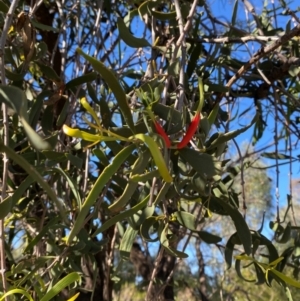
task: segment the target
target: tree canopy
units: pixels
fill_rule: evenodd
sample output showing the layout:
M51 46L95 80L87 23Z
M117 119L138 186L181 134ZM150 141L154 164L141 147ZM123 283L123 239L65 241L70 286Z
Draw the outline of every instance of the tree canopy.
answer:
M0 241L0 300L18 300L20 293L27 300L180 300L184 298L188 300L296 300L299 296L299 212L293 193L293 174L298 173L299 109L299 50L300 20L296 1L218 1L131 1L1 0L0 5L1 36L0 41L0 101L2 106L0 140L1 164Z

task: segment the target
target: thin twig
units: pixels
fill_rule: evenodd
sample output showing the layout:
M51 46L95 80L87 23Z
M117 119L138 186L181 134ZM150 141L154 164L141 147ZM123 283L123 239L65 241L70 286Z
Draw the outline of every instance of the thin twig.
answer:
M278 152L278 122L277 122L279 117L278 116L278 112L279 96L275 89L274 88L274 93L275 107L274 105L275 111L275 131L274 135L275 147L275 153L277 154ZM280 173L279 169L278 165L279 167L278 157L276 156L275 160L276 168L276 184L275 195L276 199L277 217L277 222L280 223L279 204L279 200L280 196L279 191L279 173Z
M179 96L175 104L175 107L180 111L183 106L183 102L185 93L184 92L184 83L186 64L186 46L185 37L191 26L194 14L195 14L198 1L199 0L194 0L194 1L191 7L185 26L183 26L183 17L182 17L180 5L178 0L174 1L178 23L180 34L180 36L176 43L173 54L172 61L173 62L176 60L178 51L181 46L182 55L181 58L181 63L179 77Z
M155 277L158 269L159 263L161 260L163 256L164 250L165 249L161 246L157 257L154 264L154 268L152 272L150 282L147 291L146 299L147 301L151 301L151 292Z
M11 25L15 10L18 4L18 0L13 0L11 4L8 12L6 16L4 24L0 41L0 61L1 81L2 85L6 85L5 63L4 56L6 41L8 32ZM0 219L0 272L2 280L3 288L3 292L6 293L8 289L7 283L5 275L6 269L5 238L4 219ZM3 122L3 143L5 146L9 146L9 128L7 106L3 102L2 106ZM7 187L8 169L8 158L5 152L3 155L3 164L2 183L1 202L3 202L6 196ZM5 297L5 300L8 301L10 297Z
M299 24L288 33L279 38L273 43L272 44L265 47L263 47L255 53L247 63L243 65L231 79L227 82L226 87L230 88L251 66L257 62L262 58L273 52L277 48L291 40L294 37L299 35L300 33L300 24ZM219 100L223 97L224 93L222 93L218 98Z
M246 35L248 36L240 37L215 37L217 38L209 37L205 37L205 36L197 38L198 39L192 38L186 38L186 42L203 43L224 44L243 43L244 43L252 41L261 43L264 42L278 41L278 36L258 36Z

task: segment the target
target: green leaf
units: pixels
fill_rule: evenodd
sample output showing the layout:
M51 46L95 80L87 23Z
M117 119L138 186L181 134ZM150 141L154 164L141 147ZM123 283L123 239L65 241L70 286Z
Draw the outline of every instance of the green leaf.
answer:
M216 244L220 242L221 240L222 242L222 238L216 235L210 233L206 231L198 231L198 234L199 236L205 243L210 244Z
M176 11L168 12L168 13L157 11L152 10L151 13L155 18L161 21L165 21L174 20L176 19Z
M110 69L107 68L103 63L92 57L86 54L79 48L78 47L77 52L85 58L101 76L103 79L108 85L114 94L124 118L127 124L134 134L134 125L131 112L129 106L127 102L126 95L121 86L118 80Z
M35 247L36 247L38 243L43 237L49 233L49 229L54 228L54 226L57 226L60 222L60 217L58 216L54 218L53 218L46 224L44 224L42 230L36 235L34 237L26 246L25 250L23 251L26 252L30 251Z
M0 11L6 14L8 13L9 9L9 7L2 1L0 1Z
M267 157L265 158L274 159L285 160L296 159L292 157L281 153L269 152L265 152L260 155L263 157Z
M197 231L196 226L197 228L197 221L196 217L192 214L188 212L182 211L178 211L174 213L173 212L172 217L175 217L178 223L182 225L184 227L191 230L192 231Z
M80 208L81 208L82 203L81 199L80 194L72 178L63 170L59 167L55 167L51 169L54 171L57 171L59 173L64 177L65 177L72 192L77 202L77 207Z
M200 174L202 178L207 179L211 178L215 175L219 173L221 169L221 163L215 160L211 155L204 153L202 153L193 149L186 148L182 148L184 149L179 150L179 155L187 162Z
M149 233L151 229L155 224L159 222L158 218L154 216L150 216L152 217L149 217L141 224L140 229L140 234L143 239L148 242L154 242L158 240L159 239L158 235L156 238L151 238Z
M234 233L228 240L225 247L224 258L225 256L225 261L227 265L227 269L230 269L231 267L233 255L234 245L238 242L240 245L240 242L238 238L237 233Z
M25 159L18 155L11 149L0 142L0 152L5 152L8 156L11 159L17 164L19 165L36 181L48 195L57 207L59 213L64 221L68 224L67 215L62 204L58 199L57 196L53 190L40 174L37 171L33 166L28 163Z
M59 29L53 27L40 23L34 19L30 19L32 20L30 21L34 27L43 31L46 31L59 32Z
M166 251L173 256L181 258L187 258L188 256L186 253L179 251L169 246L169 240L167 236L169 230L169 226L167 223L161 232L160 230L159 237L161 243Z
M287 243L291 238L292 229L291 226L291 222L288 222L287 226L286 227L283 232L278 234L276 230L275 237L276 242L280 243L284 244L282 243Z
M208 119L210 126L211 127L214 123L219 112L219 103L216 103L213 109L210 113L208 117Z
M86 83L93 81L97 78L98 74L99 73L93 72L89 72L91 73L88 73L73 79L66 84L66 89L71 89Z
M84 221L91 208L95 204L97 199L105 186L120 167L126 160L130 154L134 151L135 145L132 144L126 147L117 154L112 161L110 165L106 166L96 181L89 193L80 210L76 220L75 221L73 228L72 228L67 240L67 244L71 243L76 235L84 226Z
M60 77L57 74L54 69L47 65L37 62L37 64L39 67L41 71L48 79L58 83L62 82L61 81Z
M132 228L136 230L138 230L147 218L152 216L155 210L155 206L153 204L150 206L146 206L144 209L140 210L137 212L132 216L128 218L128 221Z
M236 0L234 4L233 12L232 17L231 23L233 27L234 25L235 27L236 21L236 20L238 9L238 0Z
M139 14L142 20L145 14L151 14L151 12L152 8L156 7L158 4L158 2L153 1L149 0L144 2L139 6L138 10Z
M132 248L132 245L137 235L138 231L133 229L131 226L128 226L123 236L121 241L119 251L120 249L120 255L123 260L129 260L131 248Z
M254 282L257 280L255 279L248 279L244 277L241 271L241 260L237 259L236 258L235 265L235 269L237 273L238 276L242 279L247 282Z
M152 45L146 40L147 39L134 37L131 33L129 29L124 22L122 18L118 17L117 22L117 24L120 36L123 41L129 46L133 48L149 47Z
M65 288L76 281L80 281L80 277L78 273L76 272L72 272L66 276L54 285L40 300L41 301L48 301L52 299L60 292Z
M16 294L21 294L27 298L28 300L33 301L33 299L28 292L22 289L17 289L15 288L10 290L1 297L0 300L1 301L5 300L8 296Z
M113 204L109 206L109 210L112 212L116 212L120 211L123 207L125 207L130 200L132 196L135 192L138 186L138 182L131 181L129 180L125 188L123 193ZM129 177L135 176L134 175L142 173L148 164L149 159L150 157L150 153L148 149L147 150L139 154L137 159L132 168L132 171Z
M167 127L166 126L168 135L174 134L181 130L182 128L182 113L172 107L164 105L159 103L155 103L152 107L154 113L164 120L168 122Z
M225 201L224 201L220 199L219 200L223 208L227 211L234 223L235 227L237 231L237 234L240 240L244 247L246 255L251 255L252 238L250 231L246 222L244 218L240 212L239 213L238 209L232 206Z
M34 181L34 178L30 176L29 176L24 180L23 180L21 184L19 186L14 192L12 196L10 196L3 200L4 201L0 203L0 219L4 219L7 215L17 203L19 201L23 194Z
M158 169L160 173L160 174L165 181L166 182L171 182L173 181L172 177L169 172L164 159L159 149L157 144L152 137L148 136L144 134L138 134L134 136L134 137L146 143L150 150L151 154Z
M29 124L28 121L29 120L27 112L27 99L25 93L20 89L16 87L10 86L0 85L0 102L3 102L19 115L22 124L26 134L33 147L38 150L42 150L51 149L51 145L47 141L43 140Z
M219 133L219 134L216 139L212 140L214 141L209 141L206 146L207 148L207 150L213 149L219 145L229 141L235 138L242 133L243 133L249 129L257 120L257 115L256 115L248 126L246 126L243 128L226 133Z
M99 234L106 230L117 223L118 222L130 217L137 212L142 209L146 206L148 201L149 201L150 196L148 195L146 198L136 205L130 209L117 215L113 217L107 221L98 229L94 232L93 237L94 237Z

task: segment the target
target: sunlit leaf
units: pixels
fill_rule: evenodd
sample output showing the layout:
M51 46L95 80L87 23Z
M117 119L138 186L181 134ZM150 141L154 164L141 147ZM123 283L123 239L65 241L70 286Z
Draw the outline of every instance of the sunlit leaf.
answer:
M95 205L96 201L100 194L101 194L102 190L119 168L126 160L130 154L134 151L136 145L129 145L117 154L112 161L110 165L106 166L100 175L91 189L79 212L74 224L73 228L72 228L67 240L67 243L70 244L76 235L84 225L84 221L92 206Z
M18 294L20 294L26 297L29 301L33 301L33 299L30 295L26 290L14 288L10 290L1 297L0 300L1 301L5 300L8 296Z
M130 253L132 246L133 243L137 235L138 231L133 229L131 226L128 226L123 236L121 241L119 251L120 249L120 255L123 260L129 260Z
M152 137L142 134L138 134L134 136L134 137L141 140L146 143L149 148L150 151L156 165L163 179L167 182L172 182L172 177L169 172L165 161L157 144L153 139Z
M56 296L65 288L76 281L80 281L80 277L78 273L76 272L72 272L66 276L54 285L43 297L40 301L48 301L52 299Z
M121 111L126 122L130 129L134 132L134 125L131 112L129 106L127 102L126 95L121 86L118 80L115 76L113 72L109 69L101 62L94 58L86 54L79 48L78 47L77 52L85 58L101 76L103 79L108 85L114 94L119 105Z

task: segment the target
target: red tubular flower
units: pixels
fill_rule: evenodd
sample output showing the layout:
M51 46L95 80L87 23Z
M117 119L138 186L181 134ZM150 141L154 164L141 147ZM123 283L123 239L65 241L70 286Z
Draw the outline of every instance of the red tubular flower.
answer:
M157 134L159 134L163 139L164 140L167 147L168 148L172 147L171 146L171 142L168 136L160 124L155 120L154 119L154 123Z
M195 133L197 130L199 123L201 119L201 117L200 112L196 112L196 114L192 120L189 126L187 131L182 140L178 145L177 143L177 149L180 149L185 147L190 141L193 137Z

